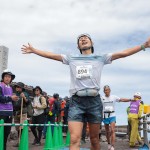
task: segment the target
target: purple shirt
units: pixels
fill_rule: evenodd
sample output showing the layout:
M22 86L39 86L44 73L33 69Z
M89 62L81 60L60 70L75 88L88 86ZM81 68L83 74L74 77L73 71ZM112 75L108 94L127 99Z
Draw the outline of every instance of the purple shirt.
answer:
M0 83L0 86L2 90L1 97L2 99L0 101L0 114L6 116L12 116L13 112L13 107L12 102L10 96L12 96L13 90L12 92L12 87L8 86L10 85L5 85L4 83ZM7 99L7 101L6 102L3 100Z
M131 101L130 106L130 113L134 114L138 114L140 102L140 100L134 100L136 101Z

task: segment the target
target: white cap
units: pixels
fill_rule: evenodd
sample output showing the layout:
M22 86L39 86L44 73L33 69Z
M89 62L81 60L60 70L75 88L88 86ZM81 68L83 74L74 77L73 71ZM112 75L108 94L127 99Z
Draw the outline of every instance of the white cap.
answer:
M2 79L4 79L5 74L7 74L11 75L13 81L15 77L15 76L9 69L5 69L2 74Z
M2 71L4 72L2 73L8 72L12 72L8 69L6 69Z
M136 96L141 97L141 93L139 92L137 92L133 95Z

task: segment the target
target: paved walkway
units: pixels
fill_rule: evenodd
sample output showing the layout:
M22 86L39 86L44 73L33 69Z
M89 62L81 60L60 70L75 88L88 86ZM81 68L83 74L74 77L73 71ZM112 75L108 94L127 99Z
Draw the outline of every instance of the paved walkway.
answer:
M129 148L128 145L128 140L126 139L117 138L116 145L115 149L118 150L138 150L138 148L134 149L136 148L133 149ZM34 138L33 137L32 133L30 131L29 134L29 149L32 150L43 150L45 140L43 138L41 142L43 144L40 146L34 146L30 143L32 143ZM19 149L17 147L13 147L13 146L16 142L16 140L9 140L7 146L8 144L8 148L6 149L11 150L15 150ZM88 140L86 140L86 143L81 145L81 147L82 149L80 150L90 150L90 141ZM100 142L101 146L101 150L107 150L107 143L105 142ZM63 148L65 149L61 149L64 150L68 150L68 148ZM25 142L24 144L26 144Z

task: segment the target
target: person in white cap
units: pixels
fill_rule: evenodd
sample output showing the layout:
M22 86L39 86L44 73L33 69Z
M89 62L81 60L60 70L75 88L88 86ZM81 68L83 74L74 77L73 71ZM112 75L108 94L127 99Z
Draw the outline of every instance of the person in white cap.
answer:
M136 92L134 95L134 99L131 101L130 106L128 117L128 121L130 126L131 126L130 139L129 146L131 147L135 147L135 144L138 138L139 140L140 140L139 143L140 141L141 143L141 139L139 139L138 137L139 133L138 135L139 118L141 117L143 111L143 107L141 103L141 94L140 92Z
M2 78L0 84L0 119L3 119L4 121L4 123L12 123L13 109L12 101L16 101L20 98L17 97L19 96L13 95L13 91L11 86L10 85L11 81L15 79L15 75L10 71L7 69L3 71L1 78ZM5 126L4 129L4 143L3 147L2 145L0 146L5 148L3 149L6 150L6 146L8 135L10 134L11 126Z
M50 52L39 50L33 47L29 44L27 45L23 45L22 50L23 54L27 54L31 53L47 58L55 60L62 62L70 67L70 74L71 78L70 93L71 97L68 118L68 126L70 131L71 139L70 146L70 150L80 150L80 141L82 132L83 124L86 117L89 127L91 146L91 150L100 150L99 135L99 128L102 121L102 108L103 110L102 104L99 93L100 85L101 73L104 65L109 64L113 61L117 59L129 56L147 48L150 47L150 38L144 44L127 49L120 52L112 53L101 55L94 54L94 50L93 43L91 37L87 34L81 34L77 40L77 44L81 54L79 55L69 55L57 54Z

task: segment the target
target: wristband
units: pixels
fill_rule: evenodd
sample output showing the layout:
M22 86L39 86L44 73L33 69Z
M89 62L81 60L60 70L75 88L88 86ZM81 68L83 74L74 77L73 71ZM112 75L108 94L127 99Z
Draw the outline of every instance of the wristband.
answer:
M141 45L141 50L145 51L145 46L143 45Z

